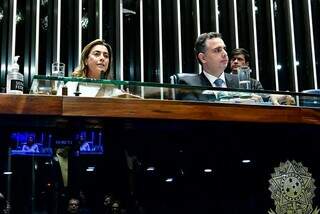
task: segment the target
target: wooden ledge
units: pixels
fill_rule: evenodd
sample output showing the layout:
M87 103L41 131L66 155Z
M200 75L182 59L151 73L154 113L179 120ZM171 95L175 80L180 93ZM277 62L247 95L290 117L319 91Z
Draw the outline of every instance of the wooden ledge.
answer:
M269 123L298 123L315 124L320 125L320 111L314 109L302 110L301 108L277 106L261 106L237 104L206 103L171 101L149 100L129 99L109 98L111 99L99 98L86 98L64 97L63 102L63 116L78 116L101 117L124 118L166 119L181 120L195 120L218 121L248 122Z
M31 95L16 95L0 94L0 115L36 115L85 117L114 118L128 118L151 119L186 120L211 121L249 122L258 123L284 123L309 124L320 125L320 109L274 106L261 106L237 104L207 103L203 103L180 101L169 101L133 99L111 98L64 97L59 96Z
M0 94L0 114L7 114L30 115L62 115L62 97L56 96L33 95L16 95L4 94Z

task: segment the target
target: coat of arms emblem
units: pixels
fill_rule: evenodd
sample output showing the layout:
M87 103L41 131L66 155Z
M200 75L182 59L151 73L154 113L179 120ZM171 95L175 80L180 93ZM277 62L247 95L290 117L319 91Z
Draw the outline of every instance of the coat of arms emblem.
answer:
M270 185L269 189L272 193L271 198L274 200L276 208L275 211L271 210L270 209L269 214L318 214L320 209L313 209L312 204L312 200L315 196L314 192L316 188L311 173L308 172L308 168L304 167L301 163L296 163L298 162L294 161L287 161L284 163L280 163L279 167L275 168L275 172L270 176L272 177L269 181Z

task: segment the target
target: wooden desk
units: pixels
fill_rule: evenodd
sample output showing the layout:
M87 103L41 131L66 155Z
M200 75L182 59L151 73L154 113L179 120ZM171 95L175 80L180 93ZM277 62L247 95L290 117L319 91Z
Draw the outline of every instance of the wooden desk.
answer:
M240 104L204 103L177 101L146 100L114 98L98 98L76 97L47 96L31 95L14 95L0 94L0 115L35 115L39 116L44 115L65 117L63 116L84 117L115 118L156 119L210 121L248 122L259 123L291 123L320 125L320 110L316 109L295 107L246 105Z

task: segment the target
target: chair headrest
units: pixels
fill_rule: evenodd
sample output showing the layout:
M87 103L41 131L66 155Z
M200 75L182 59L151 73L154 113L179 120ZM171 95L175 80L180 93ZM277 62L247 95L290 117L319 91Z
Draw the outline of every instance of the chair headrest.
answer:
M305 90L301 91L304 93L313 94L320 94L320 89L307 89L309 90Z
M183 79L187 77L193 77L199 75L195 73L176 73L178 74L173 74L175 75L170 76L171 83L175 84L179 82L180 79Z

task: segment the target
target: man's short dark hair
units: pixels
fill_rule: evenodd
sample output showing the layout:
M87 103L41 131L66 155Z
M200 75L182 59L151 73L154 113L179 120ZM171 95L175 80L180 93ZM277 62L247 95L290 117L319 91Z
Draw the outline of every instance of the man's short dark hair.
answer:
M207 32L209 33L204 33L198 36L198 38L196 40L194 49L196 57L196 58L200 64L202 64L200 60L198 59L198 55L199 53L203 53L205 52L207 47L206 46L206 42L208 39L217 38L222 38L220 33L214 32Z
M240 54L244 55L245 59L245 61L246 63L250 61L250 57L249 53L246 49L242 48L236 48L238 49L234 49L231 51L230 58L231 59L236 55L240 55Z

